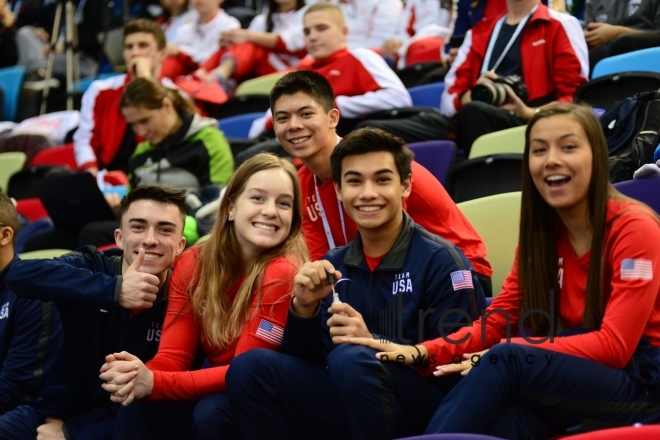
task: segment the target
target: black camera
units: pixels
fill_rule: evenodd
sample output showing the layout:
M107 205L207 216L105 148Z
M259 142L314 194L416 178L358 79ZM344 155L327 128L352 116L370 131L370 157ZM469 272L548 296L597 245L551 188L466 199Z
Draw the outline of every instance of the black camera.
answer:
M492 82L488 82L479 84L474 87L471 92L471 99L474 101L481 101L498 107L504 104L508 101L508 97L505 85L508 85L513 91L523 102L527 102L528 96L527 89L520 76L516 75L510 75L508 76L502 76Z

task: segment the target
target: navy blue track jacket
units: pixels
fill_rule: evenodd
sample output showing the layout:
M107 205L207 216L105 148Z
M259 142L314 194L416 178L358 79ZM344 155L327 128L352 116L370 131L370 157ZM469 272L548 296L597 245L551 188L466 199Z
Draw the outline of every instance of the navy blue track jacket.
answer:
M430 233L414 222L404 211L403 229L391 249L382 259L378 267L371 273L364 258L361 238L359 232L351 244L329 251L325 256L342 275L344 280L335 285L341 301L348 304L361 314L368 329L376 337L403 344L415 344L441 336L441 324L455 323L444 327L445 335L457 330L456 323L468 323L466 317L459 313L450 313L443 318L442 314L451 309L464 310L472 319L476 319L485 307L485 297L478 279L469 262L462 252L452 244L438 236ZM326 321L332 316L327 311L332 302L332 294L321 302L319 313L312 317L304 319L290 310L283 338L282 352L325 365L325 357L334 348ZM471 284L474 288L460 288Z
M52 304L19 297L6 288L5 282L10 268L20 261L16 255L9 264L0 273L0 391L0 414L4 414L20 405L32 405L42 393L45 385L53 373L55 361L63 342L64 336L58 311Z

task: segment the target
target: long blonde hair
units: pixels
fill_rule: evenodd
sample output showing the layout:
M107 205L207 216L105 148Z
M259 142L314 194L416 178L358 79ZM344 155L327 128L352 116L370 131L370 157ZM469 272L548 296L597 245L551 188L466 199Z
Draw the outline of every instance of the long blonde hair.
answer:
M244 162L236 171L228 183L225 195L221 202L217 219L212 229L210 238L201 245L200 257L197 262L195 273L189 286L189 292L195 316L207 341L215 347L224 348L240 335L245 323L249 318L250 308L254 293L261 302L261 282L265 268L272 259L285 255L293 259L295 264L302 265L308 258L307 250L302 236L302 208L301 191L295 168L290 162L270 154L261 153ZM279 245L266 251L256 258L250 267L242 267L241 258L241 249L236 236L233 222L228 221L230 205L234 204L245 189L248 179L258 172L278 167L288 173L293 183L294 199L291 227L287 238ZM245 278L232 302L226 294L229 290L245 274Z

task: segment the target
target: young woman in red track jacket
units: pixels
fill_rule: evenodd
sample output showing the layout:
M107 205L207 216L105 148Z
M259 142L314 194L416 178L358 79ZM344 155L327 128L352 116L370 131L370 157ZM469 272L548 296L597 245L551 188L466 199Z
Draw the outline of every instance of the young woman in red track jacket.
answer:
M115 430L115 437L123 439L142 439L221 438L239 438L225 394L225 374L233 357L252 348L279 349L288 312L293 279L299 267L308 256L301 234L301 194L295 170L289 162L267 154L260 154L245 162L232 176L219 209L218 217L208 240L184 253L176 265L171 280L168 310L162 331L159 350L155 358L145 365L138 359L126 352L109 355L100 378L108 382L102 386L112 394L111 400L123 402ZM191 371L199 345L210 364L209 368ZM128 406L134 400L141 401Z
M403 354L411 365L415 357L421 374L445 375L460 372L464 377L442 402L427 428L427 432L487 433L509 439L542 439L590 427L660 422L660 229L659 216L646 206L620 195L609 182L607 145L599 122L590 109L568 104L554 104L538 112L529 123L524 158L520 235L516 259L501 292L479 321L447 337L412 346L398 346L366 340L351 341L372 346L395 360L397 354Z

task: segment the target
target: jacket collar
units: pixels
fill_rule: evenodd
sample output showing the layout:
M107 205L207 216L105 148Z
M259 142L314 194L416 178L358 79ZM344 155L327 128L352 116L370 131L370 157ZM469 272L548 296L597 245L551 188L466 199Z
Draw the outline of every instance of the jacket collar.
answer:
M380 264L376 270L399 270L404 267L406 258L415 227L415 223L405 211L403 211L403 228L392 247L384 256ZM353 241L349 246L349 249L343 260L344 265L351 266L360 266L364 259L363 250L363 245L359 231Z

